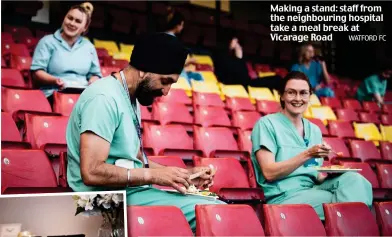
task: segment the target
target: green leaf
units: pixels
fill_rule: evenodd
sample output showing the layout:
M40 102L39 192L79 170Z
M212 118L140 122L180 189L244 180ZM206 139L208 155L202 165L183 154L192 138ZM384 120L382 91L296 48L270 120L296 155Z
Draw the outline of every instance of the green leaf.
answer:
M77 207L76 213L75 216L85 211L84 208L80 207Z

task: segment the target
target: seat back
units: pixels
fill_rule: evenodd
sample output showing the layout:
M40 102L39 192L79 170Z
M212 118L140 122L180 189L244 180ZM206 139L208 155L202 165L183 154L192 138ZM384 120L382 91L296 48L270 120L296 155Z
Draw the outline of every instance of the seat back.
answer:
M353 109L357 111L361 111L362 110L362 106L360 102L358 100L352 99L345 99L344 98L343 103L344 108L349 108Z
M17 87L21 88L25 88L27 87L22 75L21 74L17 69L11 69L3 68L5 69L1 69L1 80L2 86Z
M377 175L378 177L379 183L381 188L385 188L392 189L392 164L376 164Z
M221 83L220 86L221 90L223 95L227 97L234 97L249 98L248 92L245 89L242 85L225 85Z
M107 50L109 54L109 55L113 55L113 53L119 52L118 46L117 46L116 42L112 41L110 41L94 39L94 44L95 48L103 48Z
M281 106L280 106L279 102L266 100L257 100L256 103L257 111L258 111L264 114L269 114L278 112L281 110Z
M51 164L49 160L44 151L38 150L21 150L3 149L1 154L2 160L1 184L4 189L8 187L57 187L57 179Z
M232 97L226 97L226 107L233 111L254 111L255 109L255 107L248 98Z
M337 109L336 112L337 115L339 120L351 122L355 121L359 121L358 113L355 110L351 109Z
M372 101L364 101L362 102L363 108L364 110L371 113L372 112L377 112L381 111L381 109L376 102Z
M360 113L359 114L359 115L361 122L368 123L372 123L379 124L381 123L379 115L375 113L368 113L362 112Z
M202 150L205 156L209 157L212 151L217 150L223 150L238 151L238 145L232 133L229 128L219 127L194 127L194 139L195 149Z
M383 159L392 161L392 143L390 142L380 142L380 148L379 146L381 153Z
M272 236L326 236L326 233L322 223L317 215L315 211L310 205L304 204L297 204L275 205L267 204L263 206L265 221L265 231L267 235Z
M350 122L344 121L330 121L329 123L329 127L330 135L335 136L342 138L346 138L347 137L351 138L355 137L355 132Z
M53 107L53 112L58 113L64 116L70 116L74 107L75 103L76 103L80 96L80 94L63 94L65 93L54 92L53 98L54 96Z
M193 157L193 161L195 166L209 167L213 167L216 171L214 178L214 184L209 189L213 192L218 192L222 188L250 188L248 177L241 165L239 161L234 158L207 158ZM229 173L234 175L226 175Z
M373 188L379 188L379 186L380 186L376 175L368 163L358 162L344 162L343 165L344 167L349 168L357 169L361 169L362 170L358 172L363 176L371 183Z
M328 123L328 120L337 120L336 116L332 109L328 106L319 106L317 107L310 107L310 111L312 116L312 118L317 118L323 121L324 125Z
M375 202L375 206L376 216L378 221L382 236L392 236L392 201L387 201L389 202Z
M192 100L188 97L185 91L180 89L171 89L167 95L165 96L160 97L158 100L159 102L172 103L177 103L186 104L188 105L192 104Z
M148 159L153 161L161 165L166 166L178 167L186 169L187 167L184 162L180 157L176 156L148 156Z
M329 137L324 137L323 139L327 144L331 146L333 151L343 153L343 157L351 157L351 155L343 139L339 138ZM336 156L332 154L328 157L331 158L335 157Z
M360 159L365 162L369 159L381 159L381 155L379 151L373 142L369 141L357 140L351 140L349 143L352 152L352 156Z
M6 112L1 112L1 141L21 142L22 140L20 134L16 125L10 114Z
M127 216L133 218L128 218L127 228L129 236L194 236L187 221L180 209L174 206L131 206L133 205L127 207Z
M342 106L341 102L338 98L332 97L322 97L321 100L322 105L331 107L333 109L338 109L342 108Z
M231 126L231 122L225 110L221 107L201 106L196 106L194 112L194 123L200 125L204 127L221 126Z
M384 141L392 142L392 126L386 126L380 125L381 135L382 138L380 138ZM376 134L377 129L373 127L374 132L372 133ZM377 138L379 137L374 136Z
M154 120L158 120L163 125L169 124L175 122L191 124L193 123L193 118L189 112L188 108L184 104L176 103L170 103L156 102L153 104L152 111L152 117Z
M233 205L196 205L195 209L196 217L196 236L265 236L263 228L253 209L247 205L231 204Z
M381 121L383 125L392 125L392 114L386 115L387 114L383 114L382 116L381 114Z
M376 141L380 141L382 140L382 136L378 128L375 124L371 123L355 123L353 124L356 137L361 139L368 140Z
M238 134L238 139L239 149L243 151L247 151L251 153L252 149L252 145L251 136L252 131L248 130L246 131L239 131Z
M275 101L275 98L273 94L269 88L265 88L255 87L248 86L249 95L252 102L253 103L257 102L255 101L257 100L270 101Z
M103 66L102 68L101 66L101 72L103 77L106 77L111 75L111 73L115 72L119 72L120 70L120 68L116 67Z
M13 68L19 71L30 71L30 69L32 62L32 58L29 56L19 56L13 55L11 58L10 64L11 68Z
M194 105L196 106L199 105L204 106L208 106L225 107L225 105L218 94L214 93L209 93L193 92L193 97L192 95Z
M324 121L319 120L321 119L313 118L308 118L309 121L313 123L319 127L321 131L323 136L328 136L329 134L329 133L326 127L323 122Z
M236 111L235 113L234 111L232 118L232 122L233 126L239 127L242 130L252 130L254 126L261 117L260 113L255 111Z
M328 236L380 236L376 221L373 216L369 208L364 203L354 202L349 203L332 203L328 204L324 203L323 205L325 216L325 228Z

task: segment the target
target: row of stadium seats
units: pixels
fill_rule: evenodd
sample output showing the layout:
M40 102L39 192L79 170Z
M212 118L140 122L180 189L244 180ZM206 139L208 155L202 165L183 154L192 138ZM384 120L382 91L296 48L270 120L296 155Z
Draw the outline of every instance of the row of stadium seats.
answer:
M263 213L265 217L265 222L264 226L260 223L251 207L244 205L196 205L196 236L380 236L380 234L384 236L392 235L392 217L390 213L392 209L392 202L382 202L375 205L376 218L375 218L365 204L361 203L345 203L323 204L326 218L324 227L311 205L302 204L270 205L263 205ZM154 236L158 235L167 236L193 236L188 223L178 207L168 206L145 207L139 206L131 206L127 208L127 215L133 218L128 218L128 230L131 236ZM171 217L167 218L169 212Z

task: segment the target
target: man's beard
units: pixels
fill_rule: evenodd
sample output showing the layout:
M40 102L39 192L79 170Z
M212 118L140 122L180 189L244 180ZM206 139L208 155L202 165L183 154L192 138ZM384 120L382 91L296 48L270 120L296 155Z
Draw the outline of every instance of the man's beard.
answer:
M146 78L145 80L141 81L135 93L136 97L141 105L146 106L152 105L153 102L156 97L159 97L163 95L161 89L157 90L152 89L150 84L151 80L151 78Z

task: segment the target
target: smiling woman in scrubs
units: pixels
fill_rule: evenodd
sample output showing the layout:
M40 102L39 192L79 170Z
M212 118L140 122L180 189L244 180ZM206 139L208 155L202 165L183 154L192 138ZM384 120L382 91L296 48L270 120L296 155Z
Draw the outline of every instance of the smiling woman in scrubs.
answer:
M322 203L349 202L363 202L371 208L372 200L372 186L363 176L354 172L349 172L333 177L317 172L313 166L321 166L323 162L323 157L327 157L331 149L328 145L323 145L321 130L302 116L308 105L311 92L309 80L303 72L293 71L284 78L280 90L282 111L262 117L256 124L252 132L252 159L258 184L263 188L267 204L311 204L321 219L324 220Z
M82 37L87 31L91 21L91 15L94 7L89 3L83 3L83 4L72 7L65 16L61 29L59 29L53 34L43 37L39 42L34 52L31 68L34 79L34 84L40 87L50 102L52 102L52 96L54 91L68 87L74 87L87 86L102 77L98 57L94 45L88 40Z

